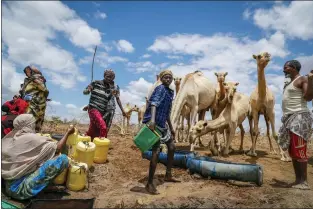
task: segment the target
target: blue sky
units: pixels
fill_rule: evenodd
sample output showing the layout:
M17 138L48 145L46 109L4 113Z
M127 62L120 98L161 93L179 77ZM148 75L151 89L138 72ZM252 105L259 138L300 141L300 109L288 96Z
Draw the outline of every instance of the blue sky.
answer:
M94 46L98 45L94 70L94 79L102 79L104 69L111 68L116 72L116 81L122 90L121 99L123 104L128 103L142 105L148 90L155 80L155 76L161 69L168 68L172 70L175 76L181 76L200 68L210 80L216 84L214 72L223 71L229 72L227 80L240 81L239 91L250 95L257 82L256 73L256 64L251 55L267 50L273 58L266 70L267 83L276 95L276 118L278 125L281 114L280 108L283 79L281 72L283 63L287 60L298 58L303 65L303 74L313 67L313 33L311 28L313 27L312 2L245 2L241 1L225 2L165 2L110 2L92 2L72 1L64 2L53 1L49 2L2 2L2 102L18 91L18 85L23 79L22 69L29 64L36 65L48 79L47 85L50 91L50 96L54 101L48 104L47 116L56 115L69 119L87 116L79 109L88 103L89 97L81 93L91 80L91 63ZM131 120L135 121L136 115Z

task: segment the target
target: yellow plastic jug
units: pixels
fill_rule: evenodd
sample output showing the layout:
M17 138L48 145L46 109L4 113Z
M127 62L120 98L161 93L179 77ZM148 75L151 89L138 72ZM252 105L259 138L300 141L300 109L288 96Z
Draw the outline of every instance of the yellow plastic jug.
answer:
M110 143L110 140L106 138L101 138L96 137L93 141L95 143L96 147L95 151L94 160L92 160L96 163L105 163L107 161L107 157Z
M67 175L68 169L68 167L64 169L61 174L60 174L54 179L53 183L59 185L61 185L65 183ZM70 164L72 160L70 159L72 158L67 157L69 161L69 165ZM58 154L61 155L61 154L62 153Z
M86 185L87 181L87 177L88 167L86 163L80 163L74 162L72 161L70 165L69 170L67 177L67 181L66 185L69 190L74 191L78 191L84 189Z
M90 167L94 164L93 161L95 153L96 145L92 142L78 142L77 146L76 147L75 159L76 161L85 163Z
M78 130L79 129L75 128L75 132L73 134L69 135L67 140L66 144L71 146L75 146L76 144L77 139L78 135Z
M63 170L61 174L60 174L54 179L53 183L59 185L60 185L64 184L66 179L66 175L68 171L68 168L67 168Z
M78 135L76 140L76 144L78 144L80 142L91 142L91 140L90 136L86 136Z

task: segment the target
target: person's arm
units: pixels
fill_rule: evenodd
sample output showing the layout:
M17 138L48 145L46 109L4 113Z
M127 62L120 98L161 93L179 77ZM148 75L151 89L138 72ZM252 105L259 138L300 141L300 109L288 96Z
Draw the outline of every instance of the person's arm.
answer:
M311 101L313 98L313 70L309 73L308 78L303 79L302 85L302 89L304 96L303 96L306 101Z
M75 131L75 130L74 126L70 126L70 127L63 137L57 144L57 149L56 151L57 153L61 151L64 145L65 145L69 135L73 134Z
M121 101L119 97L116 97L116 100L121 110L123 116L126 116L126 114L123 108Z
M120 109L124 117L125 115L126 117L126 114L122 105L120 98L120 92L119 87L117 84L116 87L114 89L112 93L115 98L116 98L116 102L117 102Z
M94 85L94 82L91 83L84 89L83 93L84 95L88 95L92 90Z

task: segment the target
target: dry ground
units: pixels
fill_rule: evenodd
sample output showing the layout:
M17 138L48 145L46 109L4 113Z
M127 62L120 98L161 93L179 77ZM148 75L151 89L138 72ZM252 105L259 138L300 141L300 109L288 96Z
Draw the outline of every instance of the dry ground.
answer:
M87 198L96 197L94 208L115 207L121 208L140 207L168 207L187 208L191 207L196 208L200 207L209 208L239 207L250 208L313 208L313 191L302 191L288 188L288 184L294 181L294 175L291 163L283 162L279 160L280 156L268 154L268 140L262 136L257 143L257 149L258 157L254 158L240 154L233 154L229 157L220 159L236 162L247 163L256 163L263 166L264 176L264 183L260 188L253 184L240 182L204 179L198 176L190 176L185 169L174 169L173 173L175 177L181 179L182 183L165 183L163 180L165 168L162 164L158 164L155 181L161 194L155 196L144 193L144 186L146 182L149 162L141 157L141 153L134 145L132 141L132 135L121 136L114 131L109 135L113 147L109 151L108 162L105 164L96 164L94 172L90 174L88 189L80 192L69 192L69 196L62 196L62 198ZM313 158L311 157L309 162L308 173L308 177L309 183L313 189ZM245 136L244 147L246 151L250 148L251 141L249 136ZM38 198L55 198L57 194L41 193ZM237 136L232 145L234 149L239 149L239 141ZM177 144L178 149L188 149L188 144ZM199 151L202 155L211 153L208 151ZM312 157L312 145L308 154ZM85 126L80 129L86 130Z

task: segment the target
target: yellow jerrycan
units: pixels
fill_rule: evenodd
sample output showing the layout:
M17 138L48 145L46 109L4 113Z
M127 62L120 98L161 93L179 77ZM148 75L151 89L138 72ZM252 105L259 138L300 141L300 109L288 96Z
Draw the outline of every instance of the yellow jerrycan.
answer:
M101 138L95 137L93 141L94 142L96 146L95 153L93 161L96 163L100 163L98 164L105 163L107 161L107 157L110 144L110 140L106 138Z
M77 155L77 150L76 152L77 144L80 142L91 142L91 140L90 136L87 136L77 135L76 142L76 144L72 146L72 150L71 153L73 158L76 159Z
M93 161L95 153L96 145L92 142L78 142L77 146L76 144L76 149L75 160L79 162L82 162L87 164L89 168L94 164Z
M68 169L68 167L64 169L61 174L60 174L54 179L53 183L57 185L61 185L65 183L67 175ZM69 166L71 162L71 158L68 157L69 162ZM61 153L60 154L61 156Z
M67 145L74 146L76 145L76 143L78 136L78 130L79 129L75 128L75 132L74 133L69 135L66 143Z
M87 177L88 167L86 163L80 163L74 162L72 161L69 168L66 185L69 190L74 191L78 191L84 189L87 183Z

